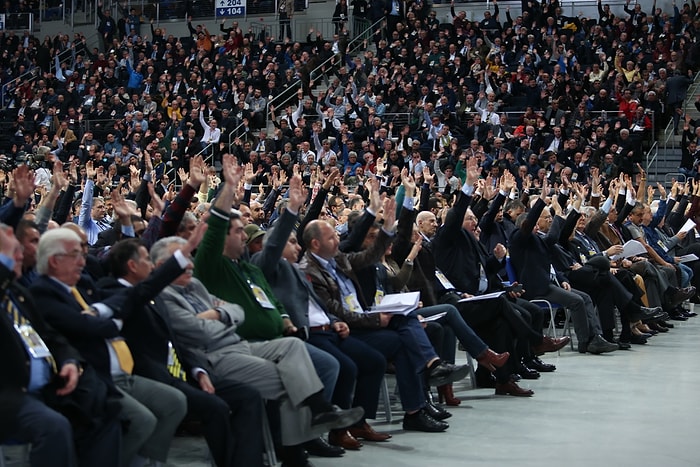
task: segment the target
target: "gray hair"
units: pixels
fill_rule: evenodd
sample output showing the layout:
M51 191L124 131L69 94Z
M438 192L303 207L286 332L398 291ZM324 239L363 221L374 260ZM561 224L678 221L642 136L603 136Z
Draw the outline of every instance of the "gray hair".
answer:
M41 235L38 246L37 253L37 262L36 266L38 274L48 274L48 268L49 258L56 255L66 253L66 242L76 242L80 244L82 240L77 233L68 228L62 227L50 230Z
M170 245L175 244L180 246L185 244L188 242L186 240L180 237L174 236L169 236L171 237L166 237L159 240L151 247L150 254L151 261L155 264L157 264L162 261L169 259L172 255L169 249Z

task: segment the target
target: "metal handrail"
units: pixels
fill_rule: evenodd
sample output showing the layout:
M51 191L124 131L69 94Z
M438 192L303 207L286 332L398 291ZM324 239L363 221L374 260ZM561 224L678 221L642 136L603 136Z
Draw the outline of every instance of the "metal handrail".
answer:
M290 97L295 95L297 90L302 87L302 79L298 79L293 83L283 92L266 103L266 115L269 121L270 105L274 105L279 108L278 102L283 103L287 101ZM358 49L363 42L371 37L371 31L382 23L385 19L380 19L371 25L350 41L348 42L346 54L352 54ZM324 70L328 65L332 65L337 58L337 55L333 55L310 72L309 77L311 82L320 70Z
M209 149L211 148L212 150L211 154L204 158L204 162L208 164L209 160L213 158L213 152L214 144L219 144L217 143L210 142L202 149L196 154L192 157L197 157L202 155L204 153Z
M658 180L658 166L657 162L658 152L658 141L655 141L652 146L647 152L645 158L645 165L647 174L651 174L652 165L653 163L654 170L653 175L656 180Z

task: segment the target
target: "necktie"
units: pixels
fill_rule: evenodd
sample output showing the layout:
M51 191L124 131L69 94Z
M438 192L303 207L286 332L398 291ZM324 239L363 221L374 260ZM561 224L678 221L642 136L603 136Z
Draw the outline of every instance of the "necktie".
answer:
M116 338L108 341L114 350L121 368L125 373L130 374L132 373L134 364L132 355L124 339L120 338ZM91 308L82 296L76 287L71 287L70 291L74 298L80 305L83 310L87 310Z
M70 291L73 296L80 305L83 310L87 310L91 308L90 306L84 299L76 287L71 287Z
M168 360L169 360L167 368L170 374L176 378L186 382L187 379L186 374L178 357L175 349L171 342L169 342L168 345L169 356Z

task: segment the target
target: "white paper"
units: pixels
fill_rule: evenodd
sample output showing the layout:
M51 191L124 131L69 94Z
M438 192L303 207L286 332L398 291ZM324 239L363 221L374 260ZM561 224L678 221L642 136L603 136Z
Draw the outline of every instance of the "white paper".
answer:
M407 292L409 293L388 294L383 297L381 303L372 307L367 313L392 313L405 315L418 308L420 296L420 292Z
M679 261L680 263L684 263L694 261L700 259L697 255L690 253L692 254L683 255L679 257Z
M497 298L504 294L506 292L504 291L497 291L499 292L488 293L490 294L476 295L468 298L464 298L458 301L459 303L466 302L485 300Z
M431 316L426 317L422 317L418 320L422 323L430 322L432 321L436 321L443 317L447 315L447 312L442 312Z
M688 232L696 226L695 222L690 219L687 219L685 223L681 228L679 232Z
M639 241L635 240L630 240L623 245L623 251L621 254L612 256L610 259L614 261L623 258L627 258L647 253L646 248Z

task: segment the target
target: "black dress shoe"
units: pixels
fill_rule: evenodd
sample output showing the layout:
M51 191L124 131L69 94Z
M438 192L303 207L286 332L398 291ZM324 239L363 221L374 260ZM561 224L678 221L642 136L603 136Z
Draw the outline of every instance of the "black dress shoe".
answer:
M524 379L540 379L540 373L535 370L530 368L523 363L520 364L516 372Z
M665 320L661 320L663 321L659 321L658 324L668 329L671 329L675 327L674 324L671 323Z
M630 350L631 348L631 344L628 342L618 341L617 343L619 351L620 350Z
M531 369L535 370L541 373L544 372L552 372L556 370L556 366L555 365L543 362L539 357L534 357L531 361L526 362L526 366Z
M588 343L584 341L579 341L578 346L578 352L583 354L587 353L588 349Z
M643 345L647 343L647 339L641 336L636 335L632 334L630 341L631 344L639 345Z
M428 380L429 386L440 386L458 381L465 378L469 373L469 365L456 365L442 361L440 361L428 369Z
M640 310L637 312L630 313L629 320L632 321L636 321L643 320L648 322L652 322L662 320L668 318L668 314L660 307L651 308L645 307L640 307Z
M432 417L423 409L413 414L405 414L403 421L403 429L409 431L436 432L442 432L449 428L449 424L443 421L436 420Z
M359 421L364 415L364 409L361 407L356 407L349 409L342 409L334 404L331 411L316 414L311 421L311 426L322 426L326 430L337 428L345 428Z
M426 405L424 409L428 415L437 420L444 420L453 416L448 411L441 407L436 405L429 401L426 401Z
M323 436L306 442L303 445L304 449L311 455L319 457L340 457L346 452L342 447L330 445Z

